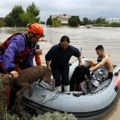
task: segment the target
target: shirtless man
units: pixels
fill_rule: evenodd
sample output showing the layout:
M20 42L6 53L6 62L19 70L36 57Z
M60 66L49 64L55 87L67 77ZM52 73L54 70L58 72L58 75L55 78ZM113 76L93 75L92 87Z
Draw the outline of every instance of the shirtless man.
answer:
M97 69L102 66L104 66L108 71L108 78L111 79L112 79L113 75L113 66L111 61L109 57L110 56L106 54L104 50L104 47L102 45L98 45L95 50L96 50L96 52L99 58L100 56L102 59L100 62L93 67L90 68L90 71L93 71Z

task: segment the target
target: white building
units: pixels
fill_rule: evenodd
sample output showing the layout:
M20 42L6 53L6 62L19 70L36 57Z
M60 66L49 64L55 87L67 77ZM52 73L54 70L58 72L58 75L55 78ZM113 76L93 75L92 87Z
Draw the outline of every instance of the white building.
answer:
M60 19L61 25L68 25L68 19L72 17L73 16L64 14L62 15L50 15L50 16L52 19L57 18L58 18L59 21Z
M115 17L117 18L109 18L108 21L110 23L120 23L120 18Z

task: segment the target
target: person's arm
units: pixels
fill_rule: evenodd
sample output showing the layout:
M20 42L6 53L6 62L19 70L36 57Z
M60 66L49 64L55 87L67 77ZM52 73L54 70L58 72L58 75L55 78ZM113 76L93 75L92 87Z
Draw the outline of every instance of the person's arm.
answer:
M42 61L41 60L40 55L42 55L42 50L41 50L39 45L37 43L35 51L35 61L37 65L42 65Z
M3 55L3 60L2 60L4 68L9 72L14 71L15 70L15 66L16 66L14 62L15 56L16 56L20 53L25 49L25 40L23 35L19 34L15 36L14 36L9 40L9 44L5 51Z
M74 57L75 55L78 59L79 63L78 65L80 66L84 65L82 63L81 57L81 54L79 50L78 49L74 47Z
M90 71L93 71L99 68L99 67L104 66L105 62L106 64L107 59L105 58L95 66L90 68Z
M54 47L52 47L45 56L46 64L49 69L51 69L50 65L51 61L54 57L54 51L55 51Z
M50 69L51 69L50 65L50 61L48 59L46 62L46 66Z
M41 59L39 55L37 54L35 54L35 60L37 65L42 65Z
M15 66L14 61L15 56L17 55L19 51L17 45L15 41L11 41L13 42L10 42L8 47L5 51L3 55L3 65L5 69L9 72L15 70Z
M40 45L36 44L35 53L35 54L42 55L42 49L40 49Z
M79 66L82 66L83 64L81 59L81 55L78 59L79 63Z

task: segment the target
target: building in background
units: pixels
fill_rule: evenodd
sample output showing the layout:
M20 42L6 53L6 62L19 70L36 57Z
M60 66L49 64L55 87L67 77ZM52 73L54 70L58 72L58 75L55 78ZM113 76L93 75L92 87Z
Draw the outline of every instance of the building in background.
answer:
M57 18L59 20L60 20L61 25L68 25L68 19L72 17L73 16L64 14L62 15L50 15L50 16L52 19Z
M109 18L108 21L110 23L120 23L120 18L115 17L117 18Z

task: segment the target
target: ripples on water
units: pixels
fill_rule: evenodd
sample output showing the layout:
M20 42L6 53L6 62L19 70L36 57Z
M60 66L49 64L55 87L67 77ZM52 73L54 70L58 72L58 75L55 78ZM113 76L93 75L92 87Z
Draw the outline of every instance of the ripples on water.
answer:
M71 41L71 45L73 45L80 49L82 53L82 56L85 57L92 59L95 61L96 61L97 56L95 51L95 47L100 44L104 46L106 53L108 53L110 56L113 63L114 64L119 64L120 62L120 28L83 28L70 28L66 27L54 28L50 28L44 27L45 34L45 38L43 38L41 39L47 40L52 43L54 44L59 43L60 38L64 35L68 35L69 36ZM120 116L120 105L119 96L116 101L117 101L113 106L113 107L109 113L107 115L100 119L101 120L119 120ZM13 33L18 32L25 32L25 29L9 28L0 28L0 42L4 41L7 37Z

